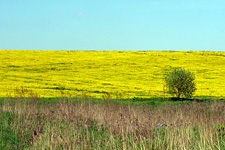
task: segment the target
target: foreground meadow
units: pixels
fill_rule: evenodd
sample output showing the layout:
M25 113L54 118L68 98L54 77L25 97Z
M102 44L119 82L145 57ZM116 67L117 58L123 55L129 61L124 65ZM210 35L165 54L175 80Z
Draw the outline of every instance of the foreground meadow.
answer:
M182 67L189 70L195 74L196 78L197 91L194 96L209 96L224 97L225 93L225 84L224 80L225 68L225 52L176 52L170 51L166 52L158 51L22 51L0 50L0 93L1 97L15 97L15 89L21 89L21 86L26 89L36 91L40 97L58 97L66 94L70 96L75 97L82 97L86 95L97 98L101 98L105 95L112 98L154 97L161 97L168 96L165 91L163 77L164 73L174 67Z
M162 150L211 150L218 149L225 150L225 117L225 103L218 101L207 103L198 103L196 102L179 105L170 104L153 107L145 105L129 105L110 100L98 101L85 98L80 99L68 98L59 99L54 102L49 103L36 98L8 98L0 103L0 149L65 149L94 149L111 150L124 149L134 150L143 149L149 150L153 149ZM157 123L164 122L166 126L157 129Z

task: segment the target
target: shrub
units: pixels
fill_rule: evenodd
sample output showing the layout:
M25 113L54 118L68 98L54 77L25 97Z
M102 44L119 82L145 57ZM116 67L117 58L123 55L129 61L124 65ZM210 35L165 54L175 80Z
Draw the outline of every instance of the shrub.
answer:
M166 86L168 89L169 94L175 95L178 98L176 99L180 99L181 96L185 96L187 98L191 97L196 90L195 84L194 82L195 78L194 74L189 71L182 68L173 68L172 71L166 74L165 77Z

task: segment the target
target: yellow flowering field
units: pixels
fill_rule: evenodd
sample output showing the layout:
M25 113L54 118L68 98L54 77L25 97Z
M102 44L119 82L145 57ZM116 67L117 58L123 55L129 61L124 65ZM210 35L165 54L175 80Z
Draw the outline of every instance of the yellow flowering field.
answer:
M170 51L42 51L8 50L0 50L0 97L5 97L14 94L15 90L22 86L26 89L35 91L42 97L55 97L62 96L62 93L69 93L72 97L86 95L93 97L100 98L108 93L114 98L118 97L122 98L143 97L158 97L169 96L165 93L163 76L165 72L169 70L173 67L182 67L189 70L195 74L197 90L193 96L211 96L224 97L225 93L225 52L198 52L182 51L178 52Z

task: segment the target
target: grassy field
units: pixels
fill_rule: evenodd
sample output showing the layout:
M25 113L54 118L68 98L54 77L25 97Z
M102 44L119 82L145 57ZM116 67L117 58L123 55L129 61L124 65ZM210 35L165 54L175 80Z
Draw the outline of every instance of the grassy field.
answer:
M41 100L38 98L6 98L0 104L0 150L11 149L84 149L113 150L122 149L145 150L183 150L187 149L192 150L212 150L216 149L221 150L225 149L225 121L224 117L225 113L225 103L220 101L199 103L200 102L182 103L176 105L168 103L164 105L159 105L152 107L148 107L152 105L139 105L125 104L112 100L98 101L84 98L80 99L70 98L54 99L54 103ZM155 127L162 121L166 126L159 128Z
M165 93L163 76L165 72L169 70L173 67L182 67L189 70L195 74L196 78L197 90L194 96L209 96L224 97L225 93L225 84L224 80L225 68L225 52L174 52L170 51L166 52L158 51L150 51L146 52L142 51L97 51L99 52L91 51L14 51L0 50L0 93L1 97L6 97L10 96L15 97L21 90L21 86L26 89L34 91L42 97L57 97L66 96L79 97L88 96L98 98L110 96L112 98L126 98L141 97L145 98L150 97L160 97L169 96ZM24 96L27 96L25 91Z
M221 52L167 52L153 51L145 52L131 51L127 52L113 51L100 52L88 51L12 51L0 50L0 57L0 126L0 150L11 149L83 149L112 150L116 149L165 150L204 150L225 149L225 105L224 101L225 89L224 75L225 71L225 53ZM182 67L189 70L195 74L197 89L193 99L175 101L165 92L163 75L173 67ZM167 125L157 129L157 124L161 122Z

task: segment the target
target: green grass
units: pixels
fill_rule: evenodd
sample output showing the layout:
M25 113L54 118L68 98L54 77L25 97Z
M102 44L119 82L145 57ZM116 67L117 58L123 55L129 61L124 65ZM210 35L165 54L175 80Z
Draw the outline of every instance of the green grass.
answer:
M1 150L12 149L23 149L30 146L32 144L28 141L30 141L31 136L29 133L29 131L25 131L21 130L14 125L16 119L17 121L18 117L18 116L9 112L0 112L0 119L1 117L0 124L0 148Z
M118 104L137 105L146 105L152 107L160 106L161 105L172 104L176 105L190 103L190 104L195 102L195 100L197 101L211 103L209 102L221 101L225 101L225 99L219 99L215 97L205 96L196 96L191 99L187 100L179 100L177 101L172 99L172 97L167 98L159 97L152 97L146 98L134 97L130 99L107 99L93 98L89 98L67 97L40 97L38 101L40 103L44 102L45 103L56 103L60 101L67 100L79 103L83 100L84 100L87 102L99 103L112 101ZM8 98L0 97L0 104L3 103L4 99L11 100L9 99L13 100L16 98ZM34 98L22 98L25 100L29 100Z
M223 100L216 100L209 97L194 97L202 102L190 101L175 101L169 98L140 98L113 100L109 99L71 98L63 98L0 98L0 132L0 148L2 149L104 149L156 149L220 149L225 149L225 128L224 110L225 106ZM159 129L154 126L160 122L165 122L168 126Z

